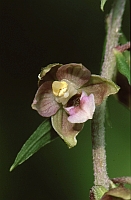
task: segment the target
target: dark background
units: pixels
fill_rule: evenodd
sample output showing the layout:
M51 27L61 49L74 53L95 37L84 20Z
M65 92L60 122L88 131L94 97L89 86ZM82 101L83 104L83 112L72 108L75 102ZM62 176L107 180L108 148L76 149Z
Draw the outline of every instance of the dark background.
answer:
M26 0L9 1L0 1L1 25L0 39L1 47L0 86L0 200L53 200L57 199L68 200L82 200L89 199L89 190L93 184L92 155L91 148L90 121L87 122L83 130L78 137L78 145L70 151L60 138L43 148L27 161L10 173L9 169L21 147L41 122L42 118L36 112L31 109L31 104L37 89L37 76L42 66L57 62L65 64L72 62L83 63L93 73L99 74L100 69L102 52L105 35L105 18L111 7L111 1L107 1L104 14L100 9L100 1L93 0ZM130 142L129 111L115 100L113 96L108 99L108 111L109 117L106 124L106 142L108 170L110 177L130 175ZM123 29L126 36L129 40L129 1L127 1L126 9L123 20Z

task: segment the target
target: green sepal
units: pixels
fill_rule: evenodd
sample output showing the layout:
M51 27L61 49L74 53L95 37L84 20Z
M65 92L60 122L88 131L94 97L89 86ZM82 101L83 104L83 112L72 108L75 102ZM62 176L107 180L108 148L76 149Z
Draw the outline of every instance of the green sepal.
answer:
M70 148L74 147L77 143L76 137L78 134L82 129L84 125L82 124L84 123L71 123L67 120L68 116L64 109L62 108L58 110L56 114L51 117L51 119L52 125L54 129L58 134L64 141L67 145Z
M116 61L117 67L119 72L125 76L128 80L128 81L130 85L130 67L124 56L121 52L116 49L113 49L116 59Z
M92 193L92 198L90 197L91 200L94 199L94 200L101 200L102 196L107 192L107 189L105 187L101 186L102 185L94 186L91 188L91 190L90 190L90 195ZM91 195L90 196L91 196Z
M91 75L90 80L83 86L79 89L79 92L84 91L88 94L88 95L93 94L95 99L95 103L96 105L100 105L104 99L108 97L109 95L116 94L119 90L121 88L112 81L102 77L98 75Z
M46 118L40 125L36 130L29 138L22 147L19 153L18 153L16 158L13 164L10 169L10 171L11 171L19 165L23 163L25 161L35 153L41 148L47 144L51 142L56 138L59 136L56 133L53 129L49 118Z
M107 0L101 0L101 10L104 11L104 6Z
M103 195L103 197L99 200L119 200L117 199L122 200L131 200L131 190L122 186L118 186L118 187L111 189Z

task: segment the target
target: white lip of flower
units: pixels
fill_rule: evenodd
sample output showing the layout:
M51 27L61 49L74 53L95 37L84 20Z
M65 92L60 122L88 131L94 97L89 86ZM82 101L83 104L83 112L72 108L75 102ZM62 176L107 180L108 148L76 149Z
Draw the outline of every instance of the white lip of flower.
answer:
M67 80L63 79L62 81L54 81L52 84L52 90L55 97L55 100L59 103L63 103L61 104L65 105L71 97L77 93L77 90L75 84Z

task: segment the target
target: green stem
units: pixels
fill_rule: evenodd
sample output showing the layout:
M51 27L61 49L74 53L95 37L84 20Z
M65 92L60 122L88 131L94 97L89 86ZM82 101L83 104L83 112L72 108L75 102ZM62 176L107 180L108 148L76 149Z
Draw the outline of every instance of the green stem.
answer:
M104 125L105 121L106 101L106 99L101 105L97 107L93 118L91 127L92 131L92 140L93 156L94 176L94 184L97 185L101 185L108 189L109 187L109 178L107 172L106 156L105 143L105 129ZM115 0L111 11L107 19L107 34L105 51L104 62L103 61L101 76L106 78L108 79L112 79L113 75L114 75L116 70L115 68L116 64L115 59L112 49L117 46L120 34L119 32L121 27L122 18L125 6L126 0Z

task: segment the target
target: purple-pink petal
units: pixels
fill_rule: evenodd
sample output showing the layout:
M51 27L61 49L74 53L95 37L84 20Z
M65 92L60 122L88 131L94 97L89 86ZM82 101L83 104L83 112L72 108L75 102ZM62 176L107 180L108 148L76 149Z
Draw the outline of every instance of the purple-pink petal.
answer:
M64 79L68 80L72 82L79 88L89 81L91 74L89 70L81 64L71 63L70 64L66 64L61 66L57 71L56 76L58 80L62 80Z
M49 117L53 115L57 112L60 107L60 105L55 101L54 96L52 92L52 81L48 81L44 83L38 88L38 89L32 104L32 108L38 112L41 116L45 117Z
M80 104L79 106L75 106L67 107L65 109L68 113L69 114L68 121L72 123L82 123L88 120L88 119L92 119L95 109L95 105L94 96L95 95L91 94L88 96L87 95L85 92L82 92L82 94L80 98Z

